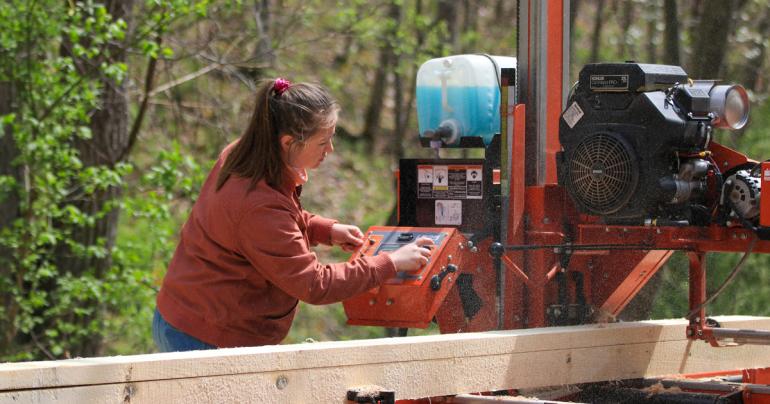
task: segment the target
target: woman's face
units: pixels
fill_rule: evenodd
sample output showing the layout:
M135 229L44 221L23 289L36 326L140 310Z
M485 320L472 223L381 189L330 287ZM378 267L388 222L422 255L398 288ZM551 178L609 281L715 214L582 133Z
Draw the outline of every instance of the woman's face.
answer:
M333 142L333 138L336 128L336 124L328 128L322 129L311 136L303 144L286 138L282 139L282 144L284 144L285 160L291 166L300 169L314 169L318 167L328 154L334 152ZM283 136L291 138L288 134Z

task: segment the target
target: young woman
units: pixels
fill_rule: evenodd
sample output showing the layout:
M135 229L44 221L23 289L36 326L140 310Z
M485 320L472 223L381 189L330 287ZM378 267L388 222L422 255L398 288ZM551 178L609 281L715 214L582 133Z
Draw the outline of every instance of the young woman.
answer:
M317 168L328 154L333 152L333 139L339 108L335 100L320 86L305 83L293 84L280 78L262 83L257 91L255 109L247 129L239 139L225 148L208 177L181 233L181 237L158 296L153 327L153 337L161 352L278 344L287 335L300 300L313 304L326 304L340 301L377 286L400 271L416 269L428 262L432 240L420 239L389 254L358 258L349 263L321 264L309 247L320 243L340 246L347 251L352 251L363 243L363 234L356 226L344 224L303 211L300 201L301 186L307 181L307 170Z

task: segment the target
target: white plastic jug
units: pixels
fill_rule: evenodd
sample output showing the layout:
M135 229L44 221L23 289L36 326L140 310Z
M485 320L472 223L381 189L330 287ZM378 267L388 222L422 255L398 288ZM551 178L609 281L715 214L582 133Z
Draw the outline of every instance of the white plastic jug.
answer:
M428 60L422 64L417 74L416 92L418 123L420 137L433 137L437 131L443 134L442 138L445 146L457 146L462 137L481 137L486 146L490 143L494 135L500 131L500 68L516 68L516 59L512 57L479 55L458 55Z

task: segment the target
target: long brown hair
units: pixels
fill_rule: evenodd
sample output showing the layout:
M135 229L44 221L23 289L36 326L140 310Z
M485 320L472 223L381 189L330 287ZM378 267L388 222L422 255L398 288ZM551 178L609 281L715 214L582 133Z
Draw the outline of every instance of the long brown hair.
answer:
M325 88L319 85L307 83L290 84L287 89L276 85L276 80L268 80L260 83L257 89L255 106L248 127L233 147L226 159L217 179L216 190L220 190L231 174L250 179L249 189L253 189L260 180L264 179L271 186L277 189L283 181L284 165L281 153L280 136L286 134L291 135L300 145L321 129L331 127L339 110L338 104Z

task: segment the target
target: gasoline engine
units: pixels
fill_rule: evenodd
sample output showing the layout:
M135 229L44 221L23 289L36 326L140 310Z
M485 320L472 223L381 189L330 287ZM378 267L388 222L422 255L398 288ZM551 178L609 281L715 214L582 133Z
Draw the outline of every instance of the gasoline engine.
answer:
M758 163L748 162L723 172L715 160L710 146L714 128L740 129L747 123L749 105L746 91L740 86L718 84L714 81L691 81L681 67L673 66L630 63L600 63L584 66L567 101L560 123L559 140L564 150L557 155L558 183L565 187L580 212L601 217L606 224L681 226L734 222L756 225L759 215L761 183Z

